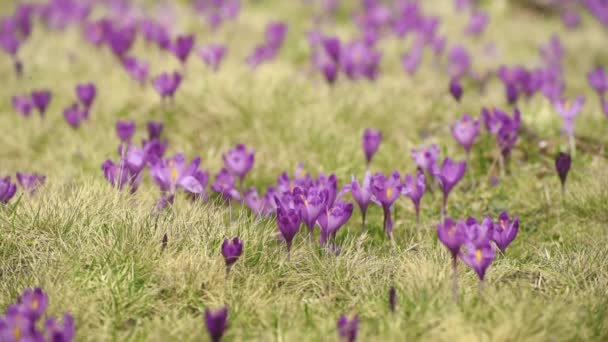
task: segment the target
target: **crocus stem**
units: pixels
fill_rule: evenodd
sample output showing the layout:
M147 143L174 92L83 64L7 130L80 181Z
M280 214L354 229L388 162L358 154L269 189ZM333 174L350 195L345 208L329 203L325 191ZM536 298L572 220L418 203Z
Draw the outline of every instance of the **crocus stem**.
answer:
M244 191L243 185L244 183L244 179L245 178L241 177L239 179L239 189L242 191Z
M565 183L564 181L561 185L562 196L566 195L565 194L566 189L565 187Z
M478 284L478 288L480 297L484 296L483 295L483 292L484 284L483 280L479 280Z
M417 228L419 231L420 227L420 209L419 205L416 205L415 208L416 216Z
M229 278L230 268L231 268L230 266L226 266L226 269L225 276L227 280Z
M232 209L231 202L233 201L228 200L229 208L229 223L231 227L232 225Z
M501 178L505 176L505 162L503 154L499 151L499 164Z
M442 201L441 216L441 222L443 222L444 221L446 216L447 216L447 194L444 193Z
M362 211L362 232L365 232L366 228L365 229L366 223L366 211Z
M384 212L384 229L388 236L390 241L392 241L393 236L392 231L392 220L391 216L390 207L385 207L383 208Z
M452 258L453 278L452 284L453 296L455 302L458 303L458 284L457 265L457 258L458 257L454 256Z
M290 252L291 248L289 245L287 248L287 259L288 263L290 261L291 251Z
M470 150L467 150L466 153L466 158L467 172L469 175L471 185L474 185L475 180L474 179L472 171L471 162Z
M576 147L574 135L572 134L570 134L569 137L570 153L573 158L574 158L575 154Z

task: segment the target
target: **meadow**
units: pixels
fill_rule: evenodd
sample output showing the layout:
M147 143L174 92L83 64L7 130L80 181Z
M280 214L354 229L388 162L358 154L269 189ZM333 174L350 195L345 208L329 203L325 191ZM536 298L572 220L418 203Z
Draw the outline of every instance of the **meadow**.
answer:
M33 171L47 178L33 195L19 187L13 198L0 207L0 312L16 301L26 288L42 288L49 296L48 315L59 317L68 311L75 319L75 341L207 341L204 310L228 307L228 324L223 341L339 341L336 322L342 314L359 316L358 341L574 341L608 341L608 121L596 94L587 82L587 73L596 66L608 66L607 28L583 9L579 28L566 29L558 13L541 11L520 1L483 1L478 5L491 19L482 35L464 35L469 13L455 11L452 0L420 1L424 13L441 18L437 33L447 38L447 50L456 43L466 47L472 56L471 71L492 76L501 65L544 65L538 51L556 34L563 44L563 97L585 96L585 105L576 119L575 148L564 194L554 165L557 152L572 152L554 102L539 93L509 105L500 79L494 75L479 90L476 81L463 79L463 98L457 102L448 90L447 53L436 56L427 48L414 75L404 72L400 57L414 45L413 34L401 39L389 35L375 43L382 56L376 79L350 79L342 74L330 85L313 65L307 32L316 29L347 41L360 36L351 14L362 10L359 1L343 1L335 13L328 14L318 1L243 1L237 17L212 30L187 2L168 2L167 7L131 2L172 23L172 33L195 33L195 47L222 42L229 50L216 72L193 52L185 63L138 37L128 53L150 62L150 77L176 70L184 76L174 97L162 100L149 80L141 85L129 77L110 48L87 43L78 22L61 30L51 29L35 18L31 34L18 51L24 68L20 77L9 54L0 55L0 177ZM200 156L202 170L209 170L209 185L224 166L223 154L240 143L255 151L254 166L244 179L244 188L256 187L261 196L283 171L293 175L298 164L315 178L321 173L337 175L339 188L365 175L366 165L361 140L366 127L382 132L382 141L370 164L371 173L417 173L411 150L436 143L443 159L466 160L465 150L453 138L450 126L466 113L478 119L482 109L495 107L511 114L516 106L521 113L521 125L506 171L500 170L495 139L482 122L465 174L449 195L447 214L456 220L495 218L503 211L519 218L519 234L505 252L497 252L480 291L477 274L461 261L458 268L458 300L453 300L451 255L437 238L437 226L441 221L442 190L429 177L418 224L412 202L404 195L393 204L394 239L391 243L383 229L383 208L370 203L364 231L358 206L348 193L342 198L355 205L351 218L335 235L339 253L319 246L319 227L312 243L304 226L295 237L289 260L274 217L260 217L236 200L229 204L207 186L208 200L192 200L181 190L164 210L156 207L162 193L147 168L137 192L113 188L100 168L106 159L117 161L121 142L115 131L116 120L132 120L136 125L134 144L147 138L146 125L150 120L164 123L162 138L168 142L165 158L182 152L188 161ZM267 23L280 20L288 25L285 41L275 57L253 68L244 61L263 39ZM76 100L75 85L92 81L98 92L86 119L76 129L65 122L64 110ZM42 88L51 89L52 99L45 115L18 115L10 98ZM221 243L236 236L243 242L243 253L227 274ZM18 4L7 1L0 5L3 15L10 15ZM396 290L396 311L390 312L388 299L391 286ZM104 6L96 5L89 18L104 16Z

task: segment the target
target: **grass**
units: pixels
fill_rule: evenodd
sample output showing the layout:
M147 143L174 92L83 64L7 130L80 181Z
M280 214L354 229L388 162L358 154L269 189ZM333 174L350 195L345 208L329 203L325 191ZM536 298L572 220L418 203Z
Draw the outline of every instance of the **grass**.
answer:
M38 25L22 52L27 77L16 81L7 57L0 64L6 85L0 89L0 147L0 176L24 170L46 174L48 183L33 198L21 193L0 211L0 307L7 307L24 288L40 286L51 296L50 314L70 311L76 319L78 341L207 340L201 311L228 304L230 325L225 340L298 341L336 341L336 320L341 313L361 315L359 341L450 340L608 340L608 210L608 165L604 151L608 126L583 76L593 64L608 62L604 31L587 16L583 30L565 33L556 18L547 19L498 0L486 5L494 20L482 42L460 37L465 17L454 17L448 0L426 5L429 11L445 16L439 31L479 52L483 42L495 41L500 53L498 62L476 57L476 68L503 63L535 63L538 44L546 42L553 32L559 32L566 46L565 70L568 96L584 93L589 100L577 123L578 138L600 142L577 152L565 196L561 196L558 178L553 171L553 154L567 149L567 139L559 135L560 119L546 100L538 96L520 105L525 126L548 143L547 151L537 149L538 140L522 135L514 152L510 174L493 187L489 185L493 140L486 135L474 146L472 167L475 183L466 178L450 196L449 213L454 218L497 216L503 209L521 217L521 231L513 244L489 269L483 295L478 294L475 273L463 266L459 267L460 299L457 305L452 301L449 253L437 242L435 231L441 199L438 193L426 195L422 203L422 227L417 231L413 207L404 197L397 204L394 248L383 236L381 208L370 208L367 233L361 234L359 210L338 235L341 256L327 255L302 234L297 235L290 263L286 261L285 245L276 240L276 222L258 219L240 207L233 208L234 222L229 222L228 209L214 200L204 205L179 197L173 209L156 216L150 212L160 193L148 176L135 196L117 192L105 182L99 165L107 158L116 159L115 120L128 117L138 123L137 141L144 136L145 121L164 120L170 155L179 152L203 158L203 168L215 173L222 167L222 153L239 141L256 148L256 164L245 184L265 189L282 171L292 171L299 161L313 174L335 172L343 185L353 174L362 177L364 166L359 137L366 126L381 129L386 137L372 165L373 171L415 171L408 151L422 143L439 143L443 155L464 159L464 153L449 134L449 124L466 111L478 116L481 106L506 107L502 87L496 79L490 83L485 97L468 88L462 104L456 104L447 93L446 76L432 68L430 55L415 78L405 76L397 60L410 42L390 39L380 44L385 55L378 82L341 82L331 90L317 78L310 79L306 65L308 49L302 34L310 28L311 7L279 1L247 5L239 21L212 35L178 6L182 29L197 31L199 43L230 41L229 56L219 73L211 74L194 55L188 63L186 77L173 107L162 107L152 88L141 89L128 79L107 50L98 51L82 42L74 29L62 34L44 32ZM242 61L262 35L264 24L271 19L287 20L291 25L288 41L277 60L251 73ZM74 131L63 121L62 110L74 100L74 84L94 80L100 91L88 123ZM47 118L22 119L10 109L10 96L39 87L52 87L54 96ZM222 239L238 235L245 243L245 252L226 279L220 248ZM134 52L151 60L153 73L180 67L171 57L147 51L139 40ZM326 30L348 38L353 32L346 8L337 25ZM397 313L388 312L388 288L392 285L397 288ZM163 234L168 235L168 248L161 252Z

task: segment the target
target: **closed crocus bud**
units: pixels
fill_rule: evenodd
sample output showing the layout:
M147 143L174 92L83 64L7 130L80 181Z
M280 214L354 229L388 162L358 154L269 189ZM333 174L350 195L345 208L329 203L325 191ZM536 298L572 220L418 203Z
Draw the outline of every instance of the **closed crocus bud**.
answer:
M449 90L451 94L456 101L460 102L463 93L463 89L461 84L459 80L457 79L452 79L450 82L449 86Z
M241 255L243 250L243 246L242 242L238 237L234 237L232 240L225 239L222 244L221 251L223 256L225 260L227 273L231 267L238 259Z
M454 123L451 128L452 135L455 139L465 150L468 156L473 145L480 131L480 121L477 119L473 120L467 113L462 118Z
M194 35L185 35L181 36L178 36L172 46L171 50L175 56L179 59L181 63L185 63L190 54L192 49L194 45Z
M150 140L159 139L162 133L163 129L163 123L161 122L150 121L147 123L148 139Z
M89 108L95 100L96 96L97 90L95 85L91 83L84 84L80 84L76 86L76 93L79 100L84 107Z
M135 123L132 121L123 121L121 120L116 122L116 131L117 135L121 141L121 142L125 143L129 143L131 140L136 128Z
M215 311L208 309L205 310L205 324L210 337L212 342L219 342L222 338L228 325L228 309L229 308L225 307Z
M358 332L359 318L357 314L351 320L345 315L341 315L337 322L338 334L341 340L347 342L355 342L357 337Z
M456 184L458 184L463 177L466 171L467 166L465 161L458 161L456 162L448 158L446 158L440 168L438 166L433 173L438 181L443 193L442 216L445 217L446 213L446 209L448 196L451 191Z
M217 72L227 52L227 48L223 45L210 45L199 48L198 55L204 63L208 66L215 72Z
M506 249L516 237L518 233L519 229L519 219L516 215L511 221L507 212L502 212L499 217L497 222L492 224L492 239L500 250L504 253Z
M42 117L45 113L47 108L51 100L51 92L48 90L36 90L31 92L31 99L33 104L39 112Z
M14 96L12 99L12 103L13 109L24 117L29 117L31 113L33 106L32 101L26 96Z
M369 128L364 131L362 139L362 146L368 166L377 151L382 141L382 135L379 131Z
M562 185L562 192L565 192L565 185L566 181L571 165L571 156L566 153L561 152L557 155L555 163L556 169Z
M238 144L235 148L231 149L225 154L223 156L224 163L227 169L233 174L243 180L246 175L251 169L254 165L255 157L253 149L248 150L246 146L242 144Z
M275 201L278 205L277 212L277 221L279 230L283 237L287 245L288 259L289 261L292 242L300 227L301 220L297 209L292 209L287 206L283 205L281 200L275 197Z
M425 178L424 173L419 168L415 179L411 174L406 174L403 190L402 188L402 193L409 197L414 205L418 224L420 221L420 204L421 200L424 195L426 188Z

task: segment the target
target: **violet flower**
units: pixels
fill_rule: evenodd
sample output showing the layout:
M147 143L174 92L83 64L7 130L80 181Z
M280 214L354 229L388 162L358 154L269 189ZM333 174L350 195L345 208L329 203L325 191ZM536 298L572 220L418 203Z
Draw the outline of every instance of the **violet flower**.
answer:
M241 189L242 187L242 183L244 178L254 165L255 155L253 149L248 150L246 146L242 144L238 144L235 148L229 150L227 153L223 154L223 159L225 167L233 174L239 178L241 183Z
M493 227L492 235L491 239L495 242L496 246L504 253L506 249L516 237L518 233L519 229L519 219L516 215L511 222L509 216L506 212L502 212L499 216L498 221L492 225Z
M367 78L369 80L375 80L378 74L379 64L382 57L382 53L375 50L374 47L359 41L356 41L345 46L341 52L341 65L347 77L351 79Z
M480 123L479 119L473 120L468 114L464 114L462 118L454 123L451 128L452 135L459 144L464 147L467 156L467 160L470 160L470 153L472 146L476 139L480 131Z
M489 21L489 17L487 13L479 10L474 10L471 14L468 25L465 30L465 33L472 36L478 36L482 35L486 28Z
M440 151L437 145L434 144L429 146L421 146L417 149L412 149L411 155L413 160L419 168L423 170L432 174L433 169L436 167L439 157Z
M241 200L241 196L239 192L235 187L235 176L224 167L215 177L215 182L211 185L211 189L215 192L219 194L229 203L233 200L239 201Z
M401 193L403 187L401 183L400 175L398 171L394 171L392 175L388 177L380 173L375 174L372 178L371 183L371 190L374 197L382 206L384 213L384 228L390 240L393 241L393 236L392 231L393 227L393 223L391 215L391 205L397 200Z
M203 186L195 176L200 164L200 157L194 158L190 164L186 165L186 160L183 154L177 154L173 157L165 160L159 160L150 166L150 172L154 181L160 188L163 193L167 194L174 195L179 188L183 189L188 193L198 195L203 194L205 190Z
M485 277L486 271L493 261L495 257L495 253L493 248L488 244L477 246L471 243L467 243L463 246L464 250L459 253L459 255L462 260L474 270L477 274L480 280L480 289Z
M65 313L63 319L63 328L58 324L54 318L50 318L46 320L45 325L48 340L52 341L61 342L69 342L73 341L75 333L75 327L74 320L73 316L68 313Z
M570 148L570 152L574 157L575 151L575 141L574 134L575 124L575 120L578 115L584 106L585 100L584 96L579 96L571 103L564 100L556 101L554 104L556 110L561 116L563 120L563 126L562 128L563 132L567 134L569 138Z
M4 204L6 205L12 198L15 194L16 190L16 184L11 182L11 180L10 176L8 176L3 179L0 178L0 203Z
M19 96L14 96L12 99L12 103L13 109L24 117L29 117L33 108L33 104L31 100L27 96L21 95Z
M341 315L337 322L338 334L341 340L347 342L355 342L357 337L358 332L359 318L357 314L351 320L345 315Z
M453 79L459 79L469 73L471 66L471 58L468 52L464 47L460 46L454 46L450 51L448 57L449 61L448 66L448 72L449 76Z
M253 68L267 61L274 59L283 44L288 29L286 24L281 22L272 22L267 25L265 35L265 40L264 44L257 46L254 51L253 54L246 58L247 63Z
M461 84L459 80L457 79L452 79L449 85L449 89L450 93L454 99L458 102L460 102L463 93L463 89Z
M96 97L97 90L95 85L91 83L87 83L83 84L76 85L76 93L79 100L82 105L86 108L90 108Z
M222 242L221 252L225 260L226 269L227 276L233 264L237 262L238 259L241 255L243 250L243 243L238 237L234 237L232 240L224 239L223 244Z
M42 90L36 90L32 91L31 96L31 100L33 104L36 108L41 116L45 116L44 115L49 104L51 100L51 96L52 96L50 91L45 89L40 89Z
M116 133L120 140L124 143L130 143L133 135L135 132L136 127L134 122L132 121L124 121L120 120L116 122Z
M149 65L145 62L134 57L125 57L122 62L124 68L131 78L143 86L147 82L148 78L149 70Z
M515 109L512 117L508 116L505 112L497 109L490 111L484 107L482 110L482 117L486 127L490 133L496 136L497 144L501 153L499 160L501 164L501 171L505 171L504 159L508 157L518 138L519 129L521 124L521 115L519 110Z
M413 45L410 50L402 55L401 60L401 64L403 68L409 75L413 76L417 71L422 60L422 55L423 51L422 46Z
M362 140L362 145L368 168L371 161L373 157L377 151L382 141L382 132L369 128L364 130Z
M462 245L465 241L465 234L464 230L466 226L462 221L457 223L449 217L446 217L443 223L437 224L437 235L439 240L450 252L452 259L452 266L453 272L452 287L454 300L458 302L458 288L457 265L457 257Z
M560 152L556 158L555 165L559 178L561 182L562 189L562 193L565 193L565 187L567 176L569 172L571 165L571 156L566 153Z
M337 231L351 218L354 206L350 203L338 201L330 208L328 207L324 212L319 215L318 220L319 225L321 228L321 237L320 242L321 246L325 246L326 242L331 239L335 246L335 239Z
M275 210L272 205L273 201L273 197L268 196L260 197L255 187L251 187L248 191L243 192L243 199L245 204L255 215L260 216L270 216ZM268 192L274 192L274 188L271 187Z
M210 45L199 48L198 53L199 56L205 64L211 68L215 72L217 72L227 52L227 49L225 45Z
M338 181L336 176L332 173L328 178L325 174L321 173L318 176L316 181L314 185L327 189L328 193L327 206L329 207L333 206L334 203L337 198L338 194Z
M182 78L181 74L177 72L171 73L173 74L163 73L154 78L152 81L154 87L161 97L163 99L167 97L172 98L179 87L181 83Z
M314 235L314 227L321 213L326 209L329 198L329 190L321 186L314 186L307 189L296 187L293 192L299 211L301 220L308 228L311 241Z
M442 166L435 169L433 173L439 183L443 193L442 210L441 209L442 218L446 217L447 213L447 204L448 196L451 191L456 184L462 179L466 171L467 166L465 161L459 161L455 162L447 157L443 162Z
M143 177L141 171L128 166L127 159L121 158L116 165L112 160L106 160L101 166L101 170L103 171L105 179L109 182L111 186L121 191L127 185L131 193L135 193L142 181Z
M37 189L45 183L46 177L42 175L34 173L23 173L17 172L16 177L19 184L24 190L32 195L37 191Z
M228 307L224 307L213 312L210 308L205 310L205 324L208 332L210 336L212 342L220 342L228 326Z
M184 35L182 36L178 36L173 44L170 48L174 55L179 59L182 64L185 64L189 56L194 45L194 35Z
M424 174L422 170L418 169L416 179L409 174L405 174L405 181L403 186L402 193L410 198L415 208L416 217L418 225L420 224L420 204L421 200L425 193L426 187L425 178Z
M360 186L359 182L353 176L351 181L350 190L354 199L357 203L359 207L362 217L362 230L365 230L366 216L367 209L372 197L371 186L371 172L367 170Z
M278 207L277 210L277 221L279 230L282 236L286 243L287 247L287 258L289 261L290 258L292 242L300 227L301 219L298 210L294 208L290 208L282 204L279 198L275 197L275 201Z
M608 89L608 76L606 73L604 67L599 66L591 70L587 75L587 79L589 84L597 93L601 98L605 94Z
M81 108L79 104L75 103L69 107L64 110L64 117L66 121L71 127L75 129L79 127L83 121L88 118L89 113L87 108Z
M164 127L162 122L149 121L147 124L148 138L149 140L160 139L161 133L162 135L163 127Z
M318 40L311 43L313 51L312 54L312 63L314 67L322 72L326 80L329 84L333 84L336 81L340 67L340 63L342 50L342 45L340 40L335 37L319 37Z
M27 288L20 297L20 303L27 311L31 319L36 320L40 319L46 310L49 302L49 296L39 288L33 290Z

